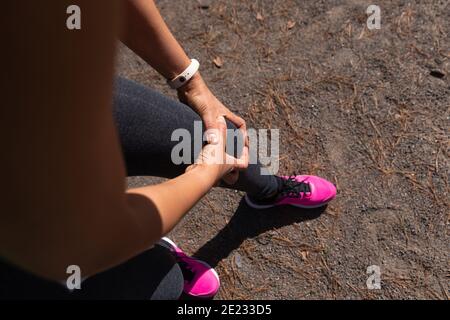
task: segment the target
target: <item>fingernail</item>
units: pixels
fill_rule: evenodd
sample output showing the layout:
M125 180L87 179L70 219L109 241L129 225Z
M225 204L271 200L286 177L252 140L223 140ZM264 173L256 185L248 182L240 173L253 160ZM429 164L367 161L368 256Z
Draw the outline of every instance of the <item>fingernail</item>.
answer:
M226 123L225 118L224 116L220 116L216 119L218 119L218 121L225 123Z

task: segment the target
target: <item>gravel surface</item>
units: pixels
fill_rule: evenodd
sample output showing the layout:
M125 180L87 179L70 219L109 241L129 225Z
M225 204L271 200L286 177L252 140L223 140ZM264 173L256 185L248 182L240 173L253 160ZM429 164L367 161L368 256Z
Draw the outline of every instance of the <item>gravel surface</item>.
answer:
M359 0L263 0L215 1L159 0L158 4L167 22L190 56L202 62L202 74L221 101L246 119L250 128L280 128L280 174L302 173L320 175L338 184L338 196L327 208L311 212L292 208L278 208L265 211L251 210L242 201L242 192L214 189L192 210L170 236L187 252L203 259L216 267L222 281L219 299L448 299L449 137L450 78L450 4L443 0L379 0L382 21L380 30L368 30L366 26L366 9L372 2ZM129 50L121 46L118 58L118 73L175 97L159 76ZM381 267L381 290L367 289L367 268L372 265ZM128 179L131 187L161 181L155 178L139 177Z

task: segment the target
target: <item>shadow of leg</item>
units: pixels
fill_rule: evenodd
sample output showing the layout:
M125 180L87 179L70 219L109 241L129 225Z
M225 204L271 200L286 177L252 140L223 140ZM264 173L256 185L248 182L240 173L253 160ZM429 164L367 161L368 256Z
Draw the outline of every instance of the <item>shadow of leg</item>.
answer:
M193 255L195 258L208 262L212 267L216 267L219 262L228 256L231 252L239 247L243 241L249 238L253 238L269 230L280 228L287 225L317 218L325 211L326 206L315 209L304 209L286 206L281 206L268 209L262 211L253 209L246 204L244 199L242 199L234 215L230 221L214 238L209 241Z

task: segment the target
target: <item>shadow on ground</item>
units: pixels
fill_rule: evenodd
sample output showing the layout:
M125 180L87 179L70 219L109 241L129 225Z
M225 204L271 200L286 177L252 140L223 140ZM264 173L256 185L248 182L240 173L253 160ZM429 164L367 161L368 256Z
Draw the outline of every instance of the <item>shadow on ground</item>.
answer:
M236 249L247 239L257 237L267 231L284 227L288 225L318 218L325 210L326 206L314 209L304 209L293 207L276 207L263 210L263 211L250 208L242 198L235 213L229 222L218 234L199 249L193 256L201 260L208 262L212 267L216 267L220 261L227 257L232 251Z

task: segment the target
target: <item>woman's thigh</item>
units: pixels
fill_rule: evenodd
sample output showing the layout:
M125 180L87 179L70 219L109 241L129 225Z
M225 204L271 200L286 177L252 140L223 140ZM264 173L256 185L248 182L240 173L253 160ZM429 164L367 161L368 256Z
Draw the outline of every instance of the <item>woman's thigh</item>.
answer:
M190 162L194 162L194 151L200 152L201 145L194 150L193 138L195 121L200 125L201 121L199 116L187 106L174 100L170 99L155 91L129 80L119 78L116 83L114 102L114 115L129 176L144 175L157 176L170 178L180 175L185 171L187 164L175 164L171 157L172 149L180 142L172 140L172 134L176 129L185 129L192 136Z

